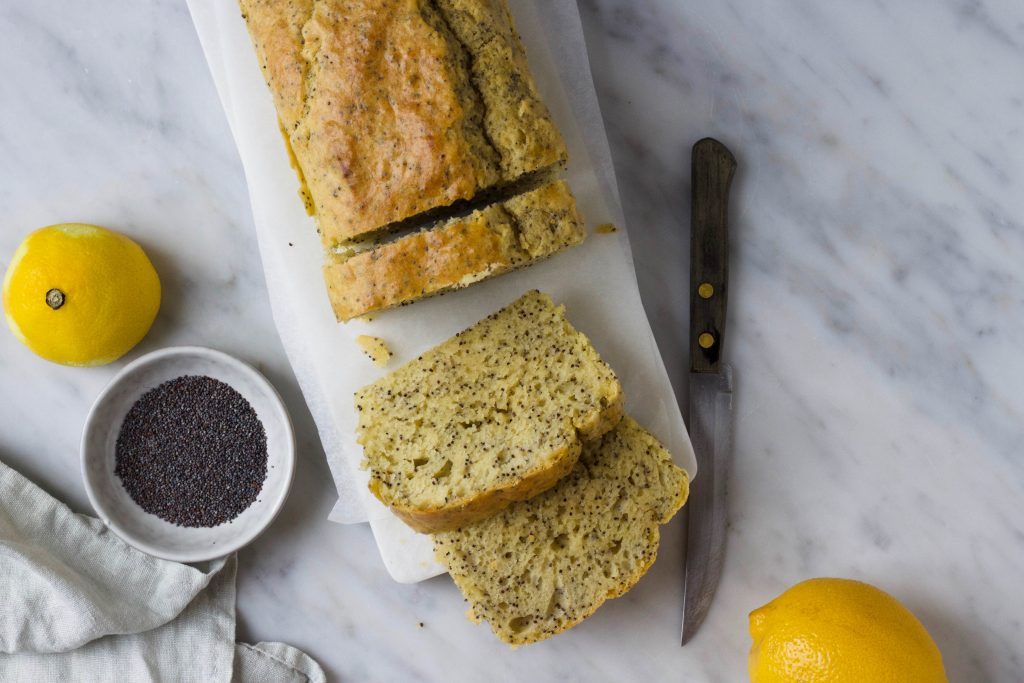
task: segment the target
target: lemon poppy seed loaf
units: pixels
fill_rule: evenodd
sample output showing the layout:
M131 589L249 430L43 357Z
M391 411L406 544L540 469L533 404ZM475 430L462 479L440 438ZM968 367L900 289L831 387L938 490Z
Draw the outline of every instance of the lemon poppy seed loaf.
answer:
M585 440L596 439L617 424L622 415L622 393L619 381L584 335L575 330L548 296L533 290L505 308L460 333L356 394L359 441L362 445L372 493L418 532L446 531L492 515L513 502L533 497L554 485L573 468Z
M505 201L476 211L465 217L453 219L433 228L416 232L360 251L330 255L324 267L324 275L333 309L338 320L345 321L354 317L404 304L455 289L529 265L579 243L584 239L585 231L573 197L565 181L556 181Z
M435 553L470 604L469 617L475 621L487 620L497 637L514 646L535 642L566 630L594 613L605 600L620 596L634 586L654 561L660 541L659 525L667 523L688 499L688 477L652 435L628 416L599 440L586 443L575 469L551 489L534 498L515 503L491 518L434 536Z
M563 165L567 155L564 143L537 91L519 38L503 0L240 0L240 5L297 166L304 193L315 214L323 243L329 247L406 221L534 175L543 175Z

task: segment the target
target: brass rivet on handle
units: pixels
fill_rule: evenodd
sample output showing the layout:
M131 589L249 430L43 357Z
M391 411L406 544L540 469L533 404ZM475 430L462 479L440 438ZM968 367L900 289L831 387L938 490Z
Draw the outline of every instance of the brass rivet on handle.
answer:
M706 332L699 335L698 339L698 343L700 347L704 349L708 349L712 347L715 343L715 339L713 335Z
M710 299L714 294L714 286L710 283L705 282L700 284L697 291L699 296L704 299Z

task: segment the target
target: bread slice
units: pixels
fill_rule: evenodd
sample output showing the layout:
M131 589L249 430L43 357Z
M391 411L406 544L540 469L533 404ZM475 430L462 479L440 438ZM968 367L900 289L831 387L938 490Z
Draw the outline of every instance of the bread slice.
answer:
M416 232L362 251L330 255L324 267L324 275L332 307L339 321L404 304L426 297L454 289L528 265L581 242L586 234L574 200L566 182L558 181L497 204L475 211L467 217L450 220L436 227Z
M239 0L280 119L297 162L302 191L311 199L323 243L330 246L404 222L493 188L513 183L528 174L542 174L565 163L566 151L561 137L539 97L522 48L503 0L465 2L458 0ZM476 34L465 25L469 11L480 23Z
M579 455L582 441L599 437L618 423L622 413L622 387L610 367L602 361L586 337L574 329L548 296L533 290L505 308L460 333L356 394L359 441L362 445L372 493L414 529L423 533L449 530L489 516L513 502L534 496L551 487L571 470Z
M634 586L655 560L660 538L659 525L667 523L688 499L688 474L674 464L663 446L628 415L599 441L586 443L578 463L569 475L541 496L511 505L494 517L434 536L435 553L470 604L469 617L475 621L487 620L497 637L514 646L540 641L567 629L594 613L605 600L620 596Z

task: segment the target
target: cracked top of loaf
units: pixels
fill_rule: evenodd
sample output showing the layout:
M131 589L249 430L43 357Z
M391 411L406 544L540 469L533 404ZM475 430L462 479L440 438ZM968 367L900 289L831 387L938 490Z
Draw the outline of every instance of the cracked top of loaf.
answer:
M504 0L240 0L257 54L318 223L323 242L329 246L401 224L423 214L565 164L566 148L539 95Z

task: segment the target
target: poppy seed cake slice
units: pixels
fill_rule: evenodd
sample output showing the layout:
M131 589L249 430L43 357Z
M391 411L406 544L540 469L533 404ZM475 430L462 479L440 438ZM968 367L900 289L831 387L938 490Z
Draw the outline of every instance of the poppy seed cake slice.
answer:
M505 308L460 333L356 394L359 442L363 445L371 492L414 529L421 532L445 531L488 517L513 502L530 498L548 489L571 470L579 456L582 441L599 438L622 418L622 391L618 379L585 337L566 320L563 306L556 306L547 295L532 290Z
M441 224L355 253L331 254L323 269L332 307L339 321L413 302L426 297L465 287L473 283L527 266L581 242L586 234L571 191L565 181L556 181L501 202L477 210L468 216L452 219Z
M499 638L515 646L536 642L566 630L594 613L605 600L620 596L634 586L654 561L660 540L659 525L667 523L688 499L688 474L673 463L670 455L652 435L627 416L600 440L587 443L573 471L553 488L534 498L510 505L494 517L434 536L435 553L470 604L469 617L474 621L486 620Z

